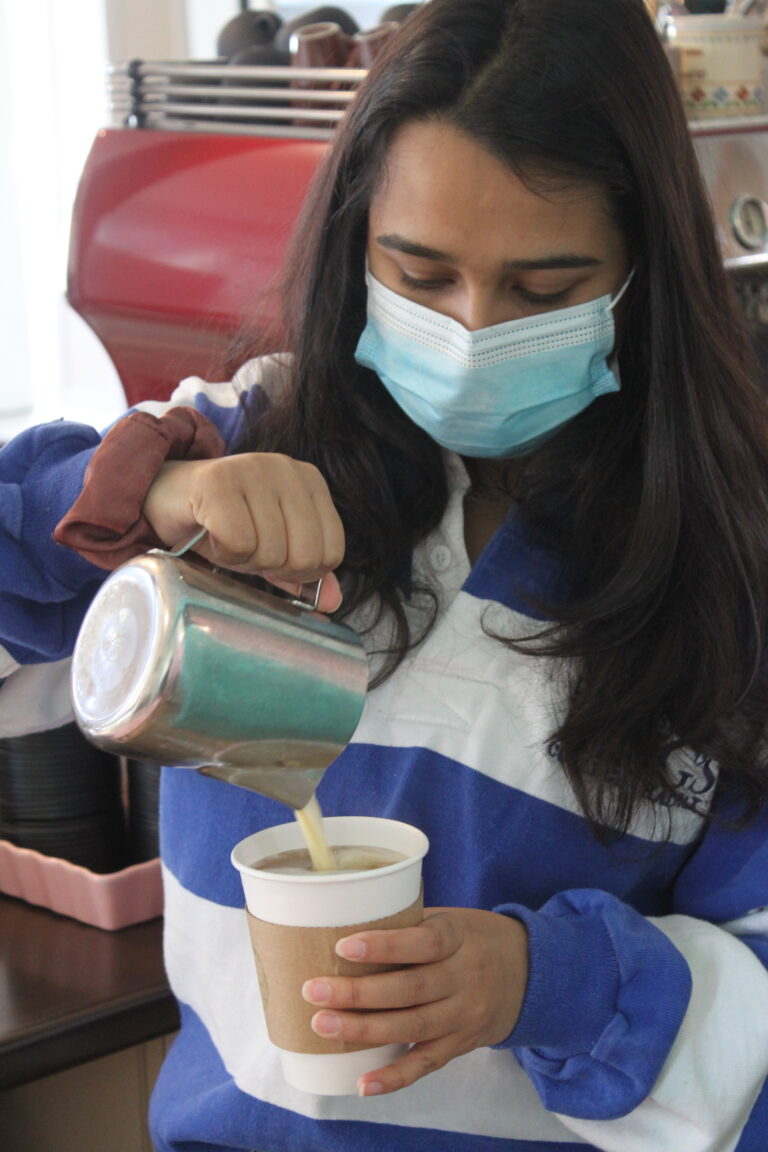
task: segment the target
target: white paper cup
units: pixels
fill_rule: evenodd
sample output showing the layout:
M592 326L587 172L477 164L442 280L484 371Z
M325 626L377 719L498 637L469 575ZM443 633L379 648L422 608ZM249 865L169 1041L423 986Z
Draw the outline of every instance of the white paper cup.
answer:
M405 860L367 871L289 875L259 870L253 865L277 853L306 846L297 822L276 826L250 836L236 845L230 859L241 875L248 913L273 933L283 949L292 949L290 934L280 934L276 926L292 929L340 929L334 933L297 933L299 950L316 938L322 967L308 972L309 976L333 975L340 970L363 973L367 967L342 961L332 953L332 941L349 934L349 927L393 917L414 906L421 897L421 862L429 847L427 837L417 828L398 821L367 817L331 817L323 820L325 833L332 848L357 845L403 852ZM291 1049L277 1044L284 1076L291 1086L320 1095L356 1095L359 1075L390 1063L406 1050L406 1045L394 1044L361 1050L323 1053L291 1050L302 1047L302 1041L291 1041ZM256 954L263 997L270 982L283 974L267 969L280 963L261 949ZM302 1000L298 978L295 990L296 1015L316 1012ZM309 1033L316 1047L319 1039ZM267 1016L271 1036L274 1027Z

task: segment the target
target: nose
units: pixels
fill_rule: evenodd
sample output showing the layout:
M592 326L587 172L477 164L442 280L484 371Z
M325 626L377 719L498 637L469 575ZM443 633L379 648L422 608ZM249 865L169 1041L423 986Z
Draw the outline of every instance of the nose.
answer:
M453 317L468 330L472 332L501 323L511 318L508 312L508 303L499 299L498 288L488 285L468 283L456 306L457 314Z

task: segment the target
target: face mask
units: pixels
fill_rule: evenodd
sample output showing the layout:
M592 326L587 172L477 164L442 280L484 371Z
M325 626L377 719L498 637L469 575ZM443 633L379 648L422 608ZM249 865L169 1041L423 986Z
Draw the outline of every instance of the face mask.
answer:
M356 362L373 370L405 413L443 447L470 457L510 457L528 454L601 395L620 390L616 369L607 363L615 342L613 310L634 275L634 269L614 299L607 295L586 303L471 331L449 317L407 299L385 287L367 271L368 319L355 353Z

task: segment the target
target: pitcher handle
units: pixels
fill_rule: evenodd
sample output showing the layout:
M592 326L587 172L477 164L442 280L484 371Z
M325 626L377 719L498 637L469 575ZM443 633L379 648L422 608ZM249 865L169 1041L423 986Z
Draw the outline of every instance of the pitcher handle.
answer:
M165 550L166 554L173 558L179 558L196 545L206 535L207 531L205 528L200 528L200 530L191 537L187 542L173 550Z
M287 602L299 608L312 611L317 610L323 581L323 577L313 583L296 585L297 592L295 597L290 597ZM182 545L174 550L166 550L165 554L173 558L180 558L197 544L207 534L207 529L202 528ZM309 590L306 597L304 593L305 588Z

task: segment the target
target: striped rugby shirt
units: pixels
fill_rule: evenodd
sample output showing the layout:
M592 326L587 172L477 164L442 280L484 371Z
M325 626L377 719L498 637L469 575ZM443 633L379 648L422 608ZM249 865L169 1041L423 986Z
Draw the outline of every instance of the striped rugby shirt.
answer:
M522 919L530 936L530 977L520 1020L504 1044L466 1054L399 1093L369 1099L314 1097L286 1086L265 1030L238 877L229 860L230 849L242 838L289 816L282 805L184 769L165 769L162 782L161 835L166 905L165 950L168 975L182 1012L182 1028L160 1074L151 1105L152 1134L159 1152L241 1149L262 1152L567 1152L589 1148L621 1152L766 1152L768 1138L768 811L744 831L703 823L698 813L722 808L715 767L705 759L680 752L671 766L694 811L647 805L626 837L609 847L596 842L580 814L550 738L566 699L548 659L513 652L486 634L529 635L540 626L527 605L527 593L556 594L560 577L556 556L511 513L471 570L463 542L463 496L469 482L459 457L446 454L450 499L441 524L413 555L414 573L435 588L439 605L437 624L388 681L371 693L350 746L325 774L318 793L324 813L388 816L418 825L431 839L424 872L426 904L490 909ZM101 437L84 426L58 422L24 432L0 452L0 677L0 735L54 727L69 720L68 659L83 613L105 573L51 539L52 529L80 492L84 469ZM190 405L210 419L231 445L244 418L240 397L274 386L282 365L277 357L247 364L230 384L185 380L168 403L139 406L157 417L173 405ZM383 640L381 629L363 638L371 652ZM350 623L362 631L368 620L363 610Z

